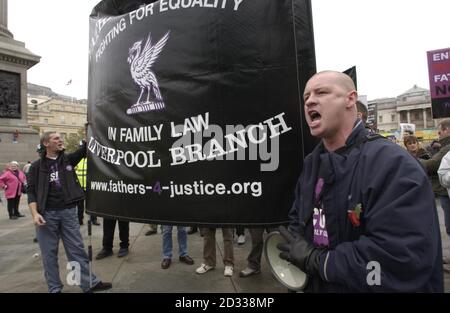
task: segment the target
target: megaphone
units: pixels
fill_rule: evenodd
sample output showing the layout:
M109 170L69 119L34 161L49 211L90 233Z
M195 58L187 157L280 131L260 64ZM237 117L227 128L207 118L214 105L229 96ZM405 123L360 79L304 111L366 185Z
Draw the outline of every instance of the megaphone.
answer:
M306 286L308 278L306 274L293 264L279 257L280 251L277 247L277 243L283 243L286 241L284 239L278 231L270 233L267 237L264 244L264 254L272 273L279 282L292 291L302 291Z

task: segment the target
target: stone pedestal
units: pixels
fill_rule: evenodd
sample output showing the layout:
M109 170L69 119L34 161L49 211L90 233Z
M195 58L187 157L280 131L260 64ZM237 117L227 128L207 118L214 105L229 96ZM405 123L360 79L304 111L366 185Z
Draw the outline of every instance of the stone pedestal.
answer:
M36 64L40 61L40 57L27 50L24 43L13 39L13 34L7 29L7 0L0 0L0 141L0 164L15 160L21 163L25 163L29 160L37 159L36 146L39 142L39 136L38 132L29 127L27 118L27 70Z

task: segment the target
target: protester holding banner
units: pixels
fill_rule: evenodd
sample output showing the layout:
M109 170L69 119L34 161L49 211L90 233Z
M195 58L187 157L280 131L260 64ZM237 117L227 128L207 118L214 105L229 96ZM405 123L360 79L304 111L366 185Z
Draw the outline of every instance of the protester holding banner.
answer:
M431 186L423 169L405 150L380 136L368 134L357 114L356 106L357 94L354 84L348 76L338 72L327 71L316 74L307 82L304 93L304 107L305 117L312 135L322 139L311 154L306 157L296 190L296 197L290 214L292 220L288 230L281 226L280 231L287 242L277 245L281 252L280 257L294 264L309 276L306 292L443 292L442 254L439 225Z
M103 218L103 247L101 251L96 255L96 260L100 260L106 257L113 255L113 242L116 223L117 223L119 228L120 248L117 256L120 258L128 255L129 251L129 223L130 222L107 218Z
M163 260L161 264L161 268L165 269L169 268L171 264L172 254L172 232L173 226L163 225L162 224L163 256ZM190 265L194 265L194 260L188 255L187 250L187 236L186 227L177 226L177 236L179 248L179 260L184 263Z
M37 236L41 251L46 280L48 285L49 293L58 293L62 291L63 285L59 276L58 253L59 240L62 239L70 266L79 272L80 278L79 285L84 292L91 292L110 289L113 284L100 281L94 274L90 275L89 266L89 260L84 248L83 239L81 235L77 216L76 203L85 197L83 191L78 183L74 169L75 165L86 155L86 147L84 143L76 152L69 154L65 154L63 141L59 133L53 132L45 132L41 138L41 145L46 148L41 154L41 158L33 162L30 168L28 179L28 203L36 228Z
M204 235L204 246L203 253L204 263L202 263L200 267L196 269L196 273L203 274L215 268L216 264L216 228L204 228L202 231ZM231 277L234 271L234 262L233 239L233 228L222 228L222 232L224 245L224 255L223 260L225 267L224 272L224 276Z

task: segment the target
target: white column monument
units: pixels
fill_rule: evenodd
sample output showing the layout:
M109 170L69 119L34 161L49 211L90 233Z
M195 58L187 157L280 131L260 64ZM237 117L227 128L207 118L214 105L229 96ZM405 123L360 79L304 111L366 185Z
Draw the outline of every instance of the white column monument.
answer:
M15 40L12 33L8 28L8 19L7 0L0 0L0 141L0 165L8 162L14 160L24 163L28 160L34 160L37 156L35 152L39 137L37 132L29 127L27 117L27 70L36 64L40 61L40 57L34 54L25 48L25 43ZM13 143L14 137L18 139Z

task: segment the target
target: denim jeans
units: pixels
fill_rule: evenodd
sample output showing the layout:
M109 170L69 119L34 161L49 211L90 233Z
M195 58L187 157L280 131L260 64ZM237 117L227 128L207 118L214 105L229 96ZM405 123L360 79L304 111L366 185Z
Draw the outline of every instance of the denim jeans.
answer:
M444 213L444 218L446 230L447 234L450 236L450 198L447 196L439 196L439 200Z
M172 232L173 226L162 225L162 233L163 247L162 245L163 253L163 259L172 259L172 251L173 247L172 240ZM187 255L187 234L186 227L177 226L177 237L179 249L179 256L181 257Z
M89 276L89 261L84 246L83 240L80 231L76 207L69 209L64 209L52 211L45 211L42 215L47 224L36 227L37 237L41 251L45 277L48 287L50 293L60 292L63 287L59 273L58 256L59 240L62 239L68 262L77 262L81 271L80 276L80 287L85 292L90 289ZM92 287L101 281L96 276L92 274Z

